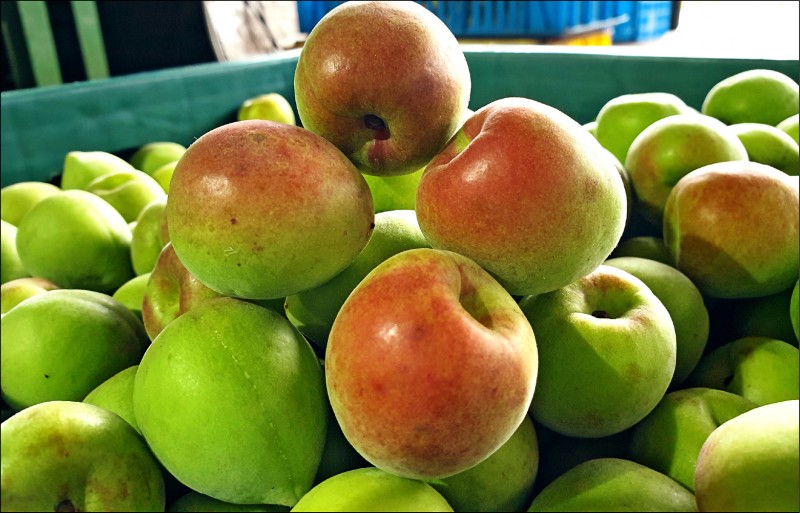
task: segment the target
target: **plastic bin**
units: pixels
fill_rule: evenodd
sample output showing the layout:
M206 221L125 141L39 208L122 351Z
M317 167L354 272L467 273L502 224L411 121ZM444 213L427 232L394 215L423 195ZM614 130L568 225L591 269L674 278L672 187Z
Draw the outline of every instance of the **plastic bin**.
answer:
M615 29L613 42L630 42L650 40L662 36L672 28L673 1L616 1L614 2L604 2L606 5L604 15L627 16L629 20L619 25Z

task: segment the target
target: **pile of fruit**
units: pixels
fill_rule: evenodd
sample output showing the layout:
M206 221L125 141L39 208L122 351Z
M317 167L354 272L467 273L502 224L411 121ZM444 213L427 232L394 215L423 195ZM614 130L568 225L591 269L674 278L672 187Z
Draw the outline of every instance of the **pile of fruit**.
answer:
M798 83L781 73L755 68L714 85L698 111L671 94L656 91L612 97L587 126L532 98L503 98L470 111L470 71L456 38L438 18L414 2L347 3L331 11L311 32L296 64L294 105L276 93L246 100L236 121L204 133L188 147L161 141L142 146L127 160L104 151L70 152L57 185L24 181L2 188L2 511L798 511L798 367Z

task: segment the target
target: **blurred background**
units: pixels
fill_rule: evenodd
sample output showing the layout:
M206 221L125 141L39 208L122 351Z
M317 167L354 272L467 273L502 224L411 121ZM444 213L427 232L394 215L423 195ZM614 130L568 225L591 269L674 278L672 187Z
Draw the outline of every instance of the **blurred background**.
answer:
M297 50L322 16L341 2L317 1L14 1L2 0L2 91L90 80L202 63L256 59L268 54ZM436 14L465 45L520 45L532 49L680 56L761 59L798 59L800 52L800 1L427 1L419 2Z

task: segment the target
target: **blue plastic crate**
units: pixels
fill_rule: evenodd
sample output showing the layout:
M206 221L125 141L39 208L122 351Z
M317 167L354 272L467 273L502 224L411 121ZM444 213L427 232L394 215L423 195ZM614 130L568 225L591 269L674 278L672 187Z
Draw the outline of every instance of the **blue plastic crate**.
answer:
M617 2L606 2L614 8L614 16L627 15L629 20L615 28L613 42L630 42L650 40L661 36L671 29L673 1L615 1Z

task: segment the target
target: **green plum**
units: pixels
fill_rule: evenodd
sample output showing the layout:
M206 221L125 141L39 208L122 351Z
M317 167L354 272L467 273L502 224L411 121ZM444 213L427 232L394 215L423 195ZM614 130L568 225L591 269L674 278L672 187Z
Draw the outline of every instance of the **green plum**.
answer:
M26 299L35 295L60 288L51 281L41 278L27 277L23 277L4 283L0 287L0 313L4 314L17 305Z
M130 158L129 162L134 168L152 176L155 171L163 165L178 161L186 150L186 147L178 143L167 141L158 141L145 144L137 149Z
M124 305L141 320L142 318L142 307L144 297L150 277L150 273L146 273L135 277L125 283L113 293L112 297Z
M800 342L800 309L798 305L800 302L800 281L797 281L794 286L790 301L790 307L789 311L792 325L796 339Z
M163 236L164 214L166 207L167 195L160 195L155 198L142 209L132 230L132 238L130 248L130 254L134 272L138 275L149 273L153 270L160 254L166 243Z
M127 422L141 435L141 432L136 421L133 409L133 395L134 379L139 365L134 365L123 370L112 376L92 390L83 400L84 403L91 404L98 406L117 414Z
M18 230L16 226L3 220L0 220L0 284L4 284L13 280L30 276L19 255L16 244L17 234Z
M13 225L17 226L27 212L37 203L43 199L57 193L61 190L58 186L44 182L27 181L9 185L0 189L0 216L2 220L8 222Z
M642 235L623 239L612 252L608 258L631 257L636 257L650 259L668 265L672 265L672 260L662 238L654 236L646 236Z
M167 196L159 183L149 175L140 170L130 170L110 174L99 177L92 181L86 186L86 190L104 199L116 209L128 223L136 221L143 208L156 199Z
M294 111L289 101L280 93L272 92L249 98L242 103L237 113L237 121L259 119L273 121L292 125L296 125L296 119Z
M745 146L750 160L771 166L788 174L796 176L800 173L800 151L797 143L788 134L774 126L758 123L740 123L729 126Z
M701 108L702 113L716 118L728 125L749 122L762 123L774 126L789 117L798 113L799 108L800 88L795 80L784 74L773 70L763 69L750 69L730 76L715 84L707 93Z
M796 114L791 116L777 124L776 127L781 130L788 134L797 144L798 142L798 129L800 118L800 114Z
M190 491L180 497L167 507L166 511L171 513L184 512L288 512L289 508L285 506L260 504L237 504L221 501L194 491Z
M70 151L65 157L60 185L63 190L79 189L84 191L89 183L101 176L108 174L136 169L125 160L113 154L102 151Z

